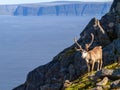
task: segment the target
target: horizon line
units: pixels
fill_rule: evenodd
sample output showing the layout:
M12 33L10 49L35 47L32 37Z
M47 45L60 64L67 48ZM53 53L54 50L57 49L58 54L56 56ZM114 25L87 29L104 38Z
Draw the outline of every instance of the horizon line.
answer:
M28 4L38 4L42 3L40 4L45 3L51 3L54 2L52 3L57 2L80 2L93 3L104 3L109 2L107 3L112 2L114 1L50 1L46 2L42 1L44 2L34 2L28 3L30 2L18 3L0 3L0 5L15 5Z

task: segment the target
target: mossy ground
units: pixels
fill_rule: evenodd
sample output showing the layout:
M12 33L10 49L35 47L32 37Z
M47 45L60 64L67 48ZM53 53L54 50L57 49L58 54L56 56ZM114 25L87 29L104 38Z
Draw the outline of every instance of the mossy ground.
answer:
M75 54L75 49L71 49L67 51L66 51L64 55L66 57L67 57L73 54L74 52Z
M110 69L115 69L120 68L120 64L119 66L118 63L114 63L110 65L109 65L103 68Z
M74 81L73 82L73 83L70 87L65 89L66 90L84 90L92 88L95 86L95 82L92 82L88 77L90 73L88 73L83 76Z
M95 87L96 83L97 82L93 81L89 78L88 78L91 73L92 72L88 73L80 77L74 81L73 80L73 84L70 84L72 85L64 90L90 90ZM112 63L114 64L109 65L103 68L111 69L115 69L120 68L120 66L116 63ZM112 81L109 81L106 86L109 86L111 82ZM91 74L95 74L96 71L95 71ZM99 79L96 81L101 81Z

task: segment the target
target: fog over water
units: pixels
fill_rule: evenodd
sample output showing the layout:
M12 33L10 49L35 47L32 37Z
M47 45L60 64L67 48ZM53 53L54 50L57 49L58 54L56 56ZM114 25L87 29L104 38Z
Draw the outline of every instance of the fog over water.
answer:
M86 17L84 16L68 16L70 17L64 16L58 16L60 17L54 16L50 16L34 17L30 16L26 17L18 16L19 17L11 16L0 16L0 90L10 90L15 87L23 83L24 83L25 80L28 72L39 66L47 63L51 61L54 56L64 49L70 46L74 43L73 39L76 35L79 39L79 35L81 31L82 31L93 16ZM98 18L101 16L97 16Z

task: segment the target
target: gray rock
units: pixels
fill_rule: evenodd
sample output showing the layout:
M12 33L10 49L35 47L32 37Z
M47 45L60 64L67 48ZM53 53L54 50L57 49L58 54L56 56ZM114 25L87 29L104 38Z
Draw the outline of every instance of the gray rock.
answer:
M112 75L113 71L114 70L105 69L103 69L99 71L96 73L96 76L105 76Z
M108 78L113 80L116 79L120 79L120 68L113 70L107 69L103 69L97 72L96 72L95 76L99 77L103 77L107 76Z
M117 34L117 38L119 38L120 40L120 23L116 25L116 29L117 31L116 30Z
M112 89L115 88L119 88L120 90L120 79L118 80L117 80L111 83L111 87Z
M103 80L95 84L98 86L105 86L108 82L109 78L108 80L108 77L104 77Z
M117 13L120 14L120 2L118 2L116 8Z
M117 39L115 40L110 44L103 48L103 61L104 59L103 63L104 65L108 65L108 64L116 62L116 61L120 55L120 39Z
M70 81L72 78L73 76L74 78L75 74L75 70L73 65L71 65L73 64L69 65L68 70L70 74Z
M68 80L65 80L64 84L64 88L68 88L72 83Z
M119 0L114 0L114 3L113 1L112 5L110 9L110 12L114 13L120 10L120 7L118 6L120 2Z

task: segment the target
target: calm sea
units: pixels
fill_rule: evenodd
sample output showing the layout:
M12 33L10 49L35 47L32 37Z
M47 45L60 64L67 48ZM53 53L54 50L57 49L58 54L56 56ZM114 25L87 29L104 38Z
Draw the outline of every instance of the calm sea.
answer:
M76 35L79 39L79 36L80 32L85 28L86 24L90 21L93 16L85 16L79 17L81 16L76 17L70 16L69 17L65 16L58 16L60 17L54 16L50 16L34 17L30 16L26 17L18 16L19 17L9 16L0 16L0 90L10 90L24 82L26 78L28 72L39 66L47 63L51 61L54 56L64 49L72 45L73 43L73 39Z

